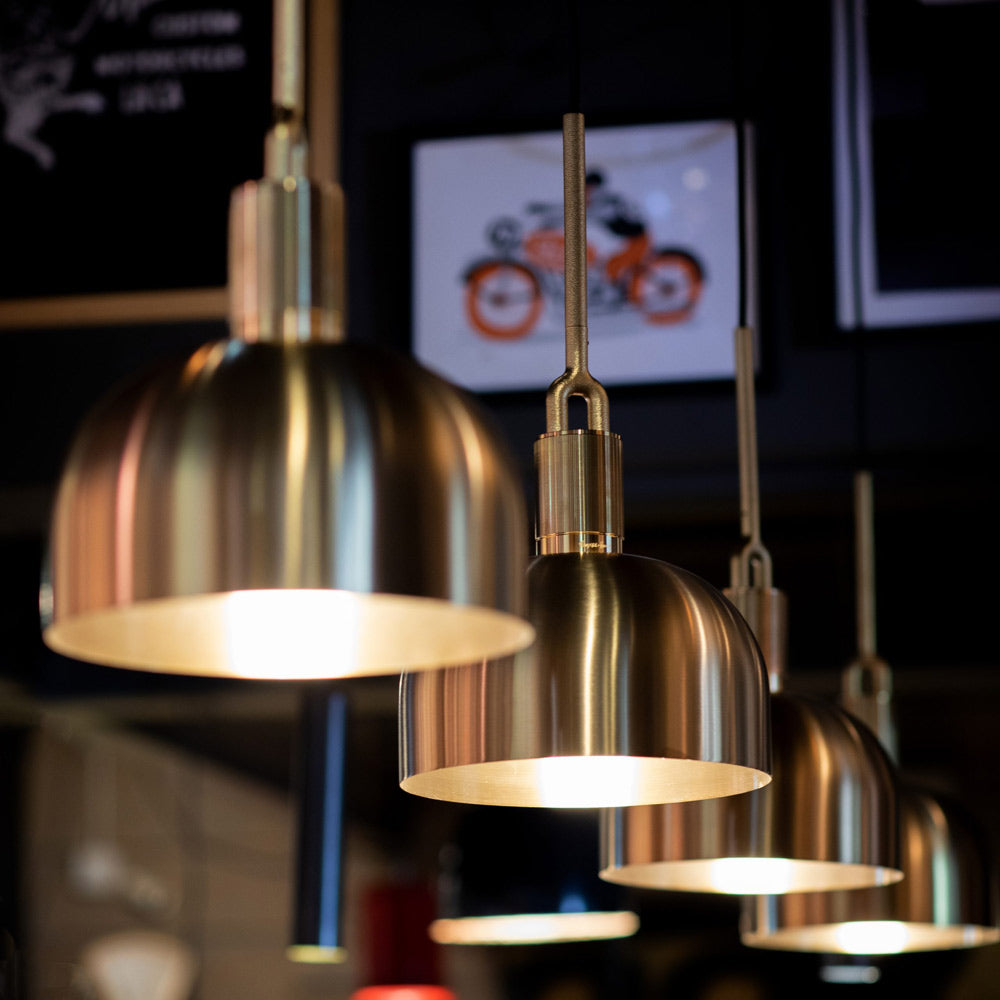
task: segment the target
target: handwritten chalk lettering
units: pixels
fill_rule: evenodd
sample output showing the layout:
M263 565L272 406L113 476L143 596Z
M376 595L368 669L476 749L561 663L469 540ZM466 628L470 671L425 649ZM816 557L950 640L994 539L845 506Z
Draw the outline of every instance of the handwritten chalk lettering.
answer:
M184 109L184 89L180 80L168 78L145 83L124 84L119 91L119 107L122 115L161 114L175 112Z
M174 75L199 72L230 72L243 69L247 60L246 52L242 45L231 44L215 46L196 46L162 50L148 49L105 53L96 57L93 62L93 72L99 77L120 77L134 75Z
M149 27L149 35L154 38L163 39L228 36L237 34L242 29L242 14L234 10L205 10L174 13L161 13L152 18Z
M104 20L112 22L120 20L130 23L135 23L146 8L153 6L163 0L98 0L97 7Z

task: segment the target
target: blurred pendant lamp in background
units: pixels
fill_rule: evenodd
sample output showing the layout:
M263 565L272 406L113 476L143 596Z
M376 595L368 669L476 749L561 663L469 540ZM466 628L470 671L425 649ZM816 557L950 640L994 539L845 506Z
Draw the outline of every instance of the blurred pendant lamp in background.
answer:
M344 790L347 726L347 699L342 691L306 691L303 695L299 729L298 778L298 835L292 939L286 953L294 961L314 963L341 963L349 957L344 944L342 909L344 885Z
M504 441L472 398L407 358L372 346L344 343L343 205L339 186L306 179L304 0L276 0L274 42L274 122L265 143L265 178L236 189L230 208L230 337L134 379L104 400L84 419L64 468L53 513L49 556L40 599L46 644L66 656L102 664L170 673L259 678L317 678L389 673L510 654L531 642L532 630L522 616L527 508L519 477Z
M754 347L747 306L746 136L741 132L739 176L742 262L739 325L735 332L736 381L742 533L746 544L732 562L730 587L726 593L753 628L767 663L771 692L772 782L765 788L734 797L703 802L606 810L602 816L601 878L638 887L737 894L878 885L898 880L896 803L892 766L872 732L833 704L783 691L787 654L786 596L772 585L772 557L761 542L754 376Z
M566 371L550 385L546 398L547 431L534 444L538 480L537 555L528 570L529 617L536 630L536 643L518 656L436 672L429 683L416 674L403 675L400 692L400 776L403 790L427 797L487 805L581 807L686 800L735 794L767 783L770 769L767 681L759 650L746 623L719 592L695 575L657 560L623 554L621 440L609 430L607 392L588 372L584 120L575 111L563 116ZM576 395L586 400L587 428L569 428L569 399Z
M488 806L471 808L460 820L453 843L442 849L440 862L438 916L428 930L436 943L485 945L534 944L619 938L633 935L639 927L639 916L623 905L623 890L599 880L594 873L598 852L598 828L593 810L529 810Z
M779 898L762 897L745 901L741 938L745 945L786 950L873 956L894 953L971 947L999 942L996 871L978 831L967 811L958 803L905 782L900 789L901 863L906 878L885 888L823 893L800 893ZM858 657L843 671L842 700L845 707L874 727L893 760L897 757L896 732L892 706L891 668L875 654L874 540L871 474L860 470L855 478L856 551L858 596Z

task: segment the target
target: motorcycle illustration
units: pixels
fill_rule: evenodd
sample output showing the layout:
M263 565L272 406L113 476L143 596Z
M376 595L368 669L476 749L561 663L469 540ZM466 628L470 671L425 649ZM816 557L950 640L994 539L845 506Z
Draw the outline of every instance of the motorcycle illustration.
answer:
M693 253L676 246L653 246L644 221L621 196L605 191L599 170L587 174L587 225L598 224L613 237L612 251L602 253L592 239L587 239L588 309L604 312L633 306L649 324L676 324L689 318L701 296L705 278L704 267ZM465 313L470 326L486 338L512 340L527 336L540 320L546 297L561 303L564 292L564 245L562 204L532 203L525 208L532 221L527 228L514 216L499 217L488 226L487 237L495 256L478 259L463 272Z

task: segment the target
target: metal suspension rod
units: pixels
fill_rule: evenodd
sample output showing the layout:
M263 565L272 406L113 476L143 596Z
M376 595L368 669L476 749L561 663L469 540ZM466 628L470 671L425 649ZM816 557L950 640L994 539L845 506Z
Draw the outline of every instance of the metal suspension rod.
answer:
M874 658L876 654L876 630L873 485L871 471L859 470L854 475L855 530L856 587L857 599L856 613L858 652L861 659Z
M566 371L550 385L546 398L547 431L552 433L568 430L568 401L571 396L581 396L587 401L588 429L609 431L608 404L606 390L588 371L586 191L584 118L581 113L573 112L563 115L564 242L565 328Z
M738 575L733 585L769 587L773 585L771 556L761 542L756 416L754 385L754 356L753 329L748 326L742 325L735 328L736 385L740 485L741 531L747 543L735 561L733 572Z
M274 120L265 140L265 175L274 178L303 175L306 169L305 106L306 57L305 36L305 0L274 0L273 8L272 95L272 112Z

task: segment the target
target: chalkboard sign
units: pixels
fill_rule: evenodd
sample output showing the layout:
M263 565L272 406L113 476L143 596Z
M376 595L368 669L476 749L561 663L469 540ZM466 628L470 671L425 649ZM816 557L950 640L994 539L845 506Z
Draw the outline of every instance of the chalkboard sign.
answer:
M0 325L15 325L30 314L31 303L63 299L107 302L138 294L167 320L186 292L215 291L213 302L224 302L228 200L233 187L262 174L263 142L270 112L271 4L230 5L190 0L19 0L4 3L0 12L0 233L5 259L0 271Z

